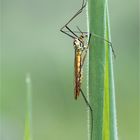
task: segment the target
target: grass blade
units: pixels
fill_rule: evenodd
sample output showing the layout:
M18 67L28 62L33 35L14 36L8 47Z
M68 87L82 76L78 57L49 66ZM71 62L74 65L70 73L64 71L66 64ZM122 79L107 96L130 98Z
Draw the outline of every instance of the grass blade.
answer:
M32 118L31 119L32 109L32 98L31 83L31 79L30 74L27 74L26 76L26 80L27 94L27 109L25 110L27 110L26 114L25 123L25 127L24 140L32 140L31 126L31 122Z
M115 103L114 81L113 77L112 58L112 52L110 45L106 40L110 41L109 20L108 9L106 0L89 0L88 6L89 16L89 32L93 34L92 35L90 43L89 58L89 97L91 105L93 109L93 135L92 139L95 140L117 140L116 116Z

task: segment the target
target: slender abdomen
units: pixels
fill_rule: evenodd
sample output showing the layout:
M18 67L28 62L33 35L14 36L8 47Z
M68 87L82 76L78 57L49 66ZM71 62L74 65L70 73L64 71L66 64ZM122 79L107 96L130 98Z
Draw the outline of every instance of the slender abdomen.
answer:
M81 55L81 51L76 51L75 54L75 90L74 88L75 99L78 99L76 98L80 95L81 81L81 75L82 77L81 72L81 61L82 63Z

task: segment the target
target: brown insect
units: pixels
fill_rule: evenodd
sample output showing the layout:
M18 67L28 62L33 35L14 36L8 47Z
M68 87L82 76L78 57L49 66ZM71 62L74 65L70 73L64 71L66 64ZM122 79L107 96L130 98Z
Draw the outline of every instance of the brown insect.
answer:
M81 7L75 15L60 29L61 32L67 35L73 39L73 44L75 52L74 61L74 69L75 77L74 92L74 96L76 100L80 94L81 93L83 97L85 102L89 108L90 109L91 119L91 130L90 140L92 140L93 124L93 114L92 109L89 103L89 102L84 94L84 93L81 88L83 73L82 75L83 67L87 53L89 47L90 37L91 39L91 34L89 34L89 40L87 44L88 37L88 33L84 32L83 32L77 27L79 31L72 31L68 26L68 24L80 14L86 6L87 5L87 1L83 0L82 6ZM80 35L77 35L77 33L79 34L80 32ZM64 30L65 29L67 30Z
M86 41L88 36L79 29L79 27L77 27L79 31L77 32L71 30L68 26L68 24L80 14L86 6L87 5L87 1L83 0L82 6L81 7L75 15L60 29L61 32L67 35L73 39L73 44L75 51L74 68L75 66L75 82L74 95L76 100L77 98L80 94L81 90L82 76L82 68L84 63L84 59L85 60L88 48L88 45L85 44ZM79 33L80 33L80 36L76 34ZM67 30L64 30L65 29Z
M82 33L79 38L75 38L73 42L73 44L75 51L74 67L75 69L75 82L74 95L76 100L77 98L80 94L81 90L81 87L83 75L83 65L86 57L88 46L89 45L85 45L85 38L87 38L87 36L84 36Z

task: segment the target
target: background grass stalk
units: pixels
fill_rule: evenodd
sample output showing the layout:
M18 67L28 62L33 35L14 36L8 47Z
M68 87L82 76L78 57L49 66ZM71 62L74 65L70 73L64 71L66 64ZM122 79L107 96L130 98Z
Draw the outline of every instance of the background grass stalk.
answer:
M32 92L31 88L32 90L31 79L30 74L27 74L26 76L25 83L26 81L27 93L27 97L26 95L27 99L27 102L26 109L27 107L26 111L25 126L24 140L32 140L32 128L31 130L32 122L31 124L32 120L31 122L32 118L32 114L31 116L32 112Z
M93 35L92 35L90 43L89 56L89 95L91 105L93 109L93 140L117 140L116 118L115 102L114 81L113 75L112 60L112 55L111 48L107 42L100 38ZM107 1L105 0L89 0L88 6L89 16L89 32L93 34L95 34L107 40L111 41L110 35L108 11Z

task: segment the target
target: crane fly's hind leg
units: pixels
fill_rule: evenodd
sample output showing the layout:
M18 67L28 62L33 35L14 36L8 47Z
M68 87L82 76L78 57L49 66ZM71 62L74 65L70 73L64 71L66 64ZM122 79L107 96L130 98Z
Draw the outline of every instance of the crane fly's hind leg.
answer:
M84 93L81 88L80 91L85 102L89 109L90 113L91 122L90 125L91 123L90 128L90 140L92 140L93 130L93 110L91 106Z
M103 40L108 43L111 48L114 58L116 58L116 55L113 47L112 42L111 42L100 36L99 35L90 33L89 35L88 46L89 46L92 34L95 38L96 37Z
M107 43L108 43L111 48L114 58L116 58L116 55L113 47L112 42L111 42L107 40L103 37L101 37L101 36L94 33L91 33L91 35L95 37L105 41Z
M93 111L91 106L84 93L81 88L80 91L86 104L89 108L91 112Z

